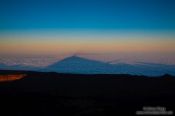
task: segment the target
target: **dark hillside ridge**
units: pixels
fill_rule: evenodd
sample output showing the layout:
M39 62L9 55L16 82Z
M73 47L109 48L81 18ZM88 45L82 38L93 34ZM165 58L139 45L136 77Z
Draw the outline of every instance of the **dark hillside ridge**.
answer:
M67 74L62 74L51 72L44 72L22 71L9 71L1 70L0 75L15 74L26 74L26 77L16 81L0 83L0 95L2 100L1 105L3 107L1 111L6 113L7 115L11 113L15 114L19 116L33 116L37 115L56 116L64 116L68 115L79 116L87 116L91 115L94 116L98 115L103 116L129 115L130 116L135 115L136 110L142 110L142 107L146 106L150 106L154 107L158 106L162 106L167 108L167 110L175 110L175 78L168 74L161 77L153 78L151 77L128 75L123 74L119 75L107 75L109 74L101 75L89 75ZM13 112L6 112L7 109Z

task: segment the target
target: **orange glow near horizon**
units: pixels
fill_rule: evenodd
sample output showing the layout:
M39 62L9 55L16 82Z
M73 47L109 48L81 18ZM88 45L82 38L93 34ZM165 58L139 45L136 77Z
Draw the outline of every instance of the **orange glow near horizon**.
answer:
M32 41L29 39L21 41L23 40L16 41L18 40L12 41L1 41L0 46L0 53L7 53L11 54L14 53L21 54L25 53L34 54L46 54L69 53L74 53L78 52L85 53L97 52L98 53L106 53L125 52L131 53L134 52L171 52L175 52L175 41L173 40L166 39L162 40L152 39L154 40L138 39L127 39L129 40L121 39L111 39L113 40L108 39L104 39L99 41L95 40L92 41L88 40L79 40L75 39L71 40L52 40L38 40Z
M175 46L175 40L173 32L157 32L153 33L136 31L116 31L112 30L99 32L97 31L83 31L79 30L71 31L49 31L41 31L17 32L11 33L13 32L8 32L0 35L0 55L4 55L19 56L26 56L30 55L32 56L43 55L47 57L52 56L56 56L59 60L71 55L76 54L84 54L83 57L90 58L98 60L106 61L118 59L121 59L126 62L145 61L161 63L175 64L175 49L174 44Z

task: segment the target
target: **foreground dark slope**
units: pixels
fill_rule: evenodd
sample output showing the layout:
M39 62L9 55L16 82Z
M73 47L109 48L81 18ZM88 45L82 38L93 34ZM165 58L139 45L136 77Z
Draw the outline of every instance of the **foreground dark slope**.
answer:
M0 74L26 74L27 76L23 79L11 82L6 82L0 83L0 94L2 102L1 105L5 109L11 110L14 114L23 115L47 115L52 116L57 115L72 115L76 116L95 115L106 115L108 116L113 115L115 116L119 114L122 115L135 115L136 110L141 110L143 106L163 106L171 110L175 110L175 78L167 75L163 77L153 77L155 78L139 76L123 75L77 75L69 74L47 73L34 72L20 71L0 71ZM11 113L9 112L5 112L6 114Z

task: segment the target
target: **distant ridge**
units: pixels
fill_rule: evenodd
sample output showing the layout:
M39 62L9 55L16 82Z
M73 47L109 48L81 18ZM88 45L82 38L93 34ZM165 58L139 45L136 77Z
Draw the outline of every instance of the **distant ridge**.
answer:
M3 64L0 64L0 70L27 70L36 71L40 69L39 67L28 66L22 65L11 65L11 66Z
M17 65L9 66L4 64L0 64L0 69L3 70L24 70L33 71L52 72L62 73L81 74L128 74L135 75L154 76L161 76L166 74L175 75L175 65L159 64L143 62L137 62L134 64L120 63L116 63L104 62L91 59L84 58L77 55L72 55L54 63L48 66L43 68L37 67L27 66L21 65Z
M88 59L82 57L76 56L78 55L75 55L68 57L51 65L46 68L49 70L59 72L76 73L84 74L82 73L89 74L93 74L104 73L108 73L110 71L111 65L110 65L107 63L102 62L94 60Z
M165 65L159 64L143 63L141 62L136 64L132 64L120 63L112 64L94 60L81 57L77 55L72 55L74 56L67 57L64 59L46 67L45 70L50 71L65 73L69 73L88 74L128 74L137 75L156 76L160 76L166 74L168 74L175 75L175 66L173 65Z

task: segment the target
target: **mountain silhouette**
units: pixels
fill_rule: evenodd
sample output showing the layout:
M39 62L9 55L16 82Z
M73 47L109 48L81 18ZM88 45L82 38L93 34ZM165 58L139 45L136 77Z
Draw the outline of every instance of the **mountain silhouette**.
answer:
M103 62L89 59L73 55L55 63L50 65L43 70L47 71L50 71L62 73L68 73L87 74L128 74L137 75L156 76L162 76L160 75L168 74L175 75L175 66L173 65L167 65L150 63L138 62L136 64L118 63L114 64L108 63Z
M111 68L111 65L107 63L102 62L94 60L87 59L82 57L77 56L73 55L75 56L68 57L51 65L50 65L45 69L52 71L67 73L77 73L84 74L82 73L88 74L92 74L105 73L109 73Z
M33 71L52 72L64 73L81 74L128 74L135 75L154 76L161 76L165 74L175 75L175 65L159 64L152 63L146 62L136 62L135 64L119 63L121 62L116 63L104 62L91 59L89 59L75 55L72 56L68 57L67 57L62 60L56 62L48 66L43 68L37 67L28 66L20 65L15 65L9 66L4 64L0 64L0 69L3 70L24 70Z

